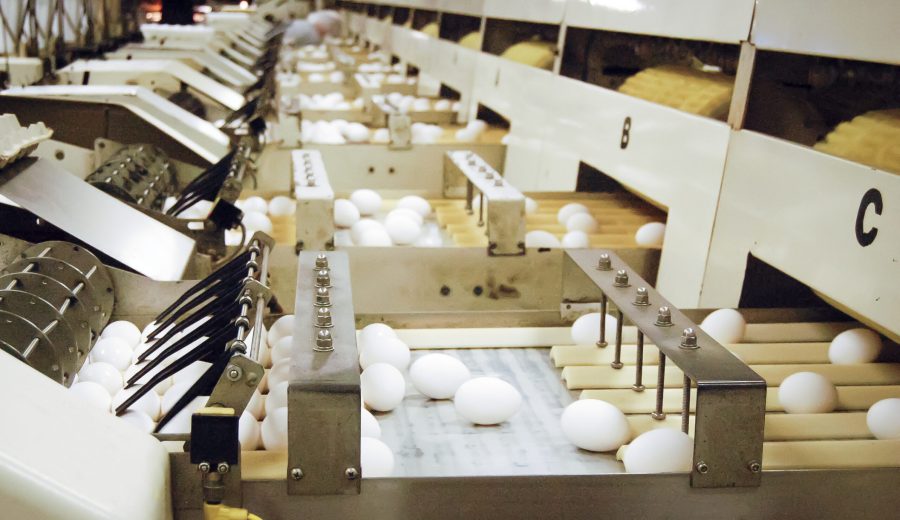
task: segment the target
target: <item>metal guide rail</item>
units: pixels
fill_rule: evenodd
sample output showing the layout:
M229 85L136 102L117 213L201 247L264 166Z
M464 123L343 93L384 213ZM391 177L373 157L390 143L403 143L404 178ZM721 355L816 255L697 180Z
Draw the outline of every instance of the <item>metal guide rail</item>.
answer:
M114 304L113 284L106 268L90 251L72 243L52 241L36 244L24 250L15 261L0 269L0 348L26 363L58 383L69 386L89 354L95 339L109 320Z
M291 371L288 393L288 444L287 491L289 495L317 495L360 494L360 423L361 401L356 332L348 256L344 253L301 252L299 256Z
M149 209L162 210L166 196L173 194L177 187L174 168L166 154L160 148L146 144L125 145L115 152L101 165L84 180L90 184L121 200Z
M238 142L234 150L207 170L186 185L175 203L166 213L171 216L177 216L189 207L202 200L214 201L220 199L233 204L238 198L243 188L244 178L248 176L255 180L256 168L251 156L253 151L252 137L244 136Z
M478 213L478 226L486 226L486 233L488 237L488 254L493 255L516 255L525 253L525 197L476 153L469 151L448 151L445 157L444 180L444 196L453 196L458 194L461 177L465 179L466 212L473 214L473 199L477 189L479 198Z
M646 338L659 349L659 365L655 409L651 416L661 421L665 416L662 408L666 361L672 361L684 372L682 418L682 430L688 432L691 387L696 386L693 465L691 479L692 487L739 487L760 485L766 391L767 382L697 326L664 298L614 253L594 250L567 250L564 257L562 279L562 304L600 301L600 340L597 348L607 348L606 313L610 302L615 306L617 321L614 343L615 355L611 367L621 369L622 326L625 317L638 328L637 343L637 361L633 389L638 392L644 391L642 380L644 344Z
M292 154L292 161L294 192L297 200L296 219L296 250L315 250L334 249L334 192L330 185L324 163L320 152L312 150L294 150Z

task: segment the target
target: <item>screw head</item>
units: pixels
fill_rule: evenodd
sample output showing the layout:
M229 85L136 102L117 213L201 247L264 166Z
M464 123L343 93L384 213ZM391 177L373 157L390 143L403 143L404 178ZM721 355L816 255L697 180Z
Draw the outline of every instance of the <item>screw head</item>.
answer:
M199 471L203 473L208 473L210 470L210 464L206 462L201 462L198 466Z
M697 463L696 468L699 474L707 474L709 471L709 467L705 462L701 461Z
M354 480L358 478L359 477L359 473L357 469L353 467L352 467L345 469L345 475L348 480Z
M636 292L635 299L632 305L639 306L650 306L648 291L646 287L639 287Z
M332 327L333 325L332 317L330 309L327 307L318 307L316 315L316 327Z
M319 329L316 335L316 346L313 350L321 352L333 351L333 340L332 335L330 330L326 328L327 329Z
M293 480L300 480L304 477L302 470L298 467L296 468L291 469L291 476Z
M604 253L599 256L597 270L606 271L612 270L611 260L609 254Z
M616 272L614 283L614 286L622 288L630 286L628 273L623 269L621 269Z
M655 325L662 327L669 327L673 325L671 315L671 311L668 306L663 306L659 308L657 318Z
M759 473L761 470L761 463L757 461L753 460L755 461L751 461L748 465L748 469L752 472L755 473Z
M233 382L240 380L243 374L241 368L235 365L229 365L226 370L226 374L228 379Z
M497 178L494 183L494 186L497 187L502 187L504 184L503 180L501 178Z
M680 347L684 349L698 349L697 337L696 333L694 329L689 327L683 330Z
M326 269L321 269L316 272L316 276L315 283L316 287L331 287L330 272Z
M223 462L224 463L220 463L217 467L217 472L221 474L229 473L230 467L228 464Z
M323 252L317 255L315 262L315 268L318 272L318 270L327 269L329 264L328 263L328 258Z
M318 287L316 290L316 296L315 305L317 306L324 307L331 306L330 291L328 287Z

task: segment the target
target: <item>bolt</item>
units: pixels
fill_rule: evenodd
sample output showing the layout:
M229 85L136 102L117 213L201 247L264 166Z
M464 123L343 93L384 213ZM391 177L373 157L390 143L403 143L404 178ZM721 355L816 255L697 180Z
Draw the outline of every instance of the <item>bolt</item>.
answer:
M304 476L302 471L298 466L297 468L293 468L291 471L291 477L295 480L301 480Z
M352 481L353 480L357 479L359 477L359 473L357 469L353 467L352 467L345 469L345 475L347 479Z
M317 309L316 320L316 327L332 327L333 325L331 312L329 308L325 307L321 307Z
M648 290L644 287L637 288L635 299L632 305L639 306L650 306Z
M761 470L761 466L760 462L753 460L755 461L751 461L748 465L748 469L752 472L755 473L759 473Z
M488 172L484 174L485 179L489 180L493 179L493 175L492 172Z
M616 272L614 283L614 286L622 288L630 286L629 281L629 277L627 273L624 269L621 269Z
M317 255L315 262L315 270L320 270L329 268L328 258L323 252Z
M687 328L683 330L680 347L684 349L698 349L697 337L696 333L693 328Z
M504 184L502 179L498 178L497 178L494 183L494 186L497 187L502 187Z
M655 323L656 326L665 327L669 327L673 325L671 316L671 312L668 306L663 306L659 308L656 322Z
M607 271L612 270L611 260L608 254L604 253L599 256L597 269L603 271Z
M325 269L322 269L318 271L317 270L315 282L316 287L330 287L331 283L329 271Z
M223 462L224 463L220 463L217 467L217 472L221 474L229 473L230 467L228 464Z
M316 296L315 305L320 307L324 307L331 306L330 291L328 287L318 287L316 290Z
M227 377L230 381L235 382L241 379L243 374L241 368L235 365L229 365L226 371Z
M199 471L203 473L207 473L210 471L210 467L209 463L205 462L201 462L198 466Z
M709 471L709 467L705 462L701 461L697 463L696 467L697 471L701 474L707 474Z
M326 352L333 351L333 340L332 335L330 330L326 329L319 329L316 335L316 347L313 349L318 352Z

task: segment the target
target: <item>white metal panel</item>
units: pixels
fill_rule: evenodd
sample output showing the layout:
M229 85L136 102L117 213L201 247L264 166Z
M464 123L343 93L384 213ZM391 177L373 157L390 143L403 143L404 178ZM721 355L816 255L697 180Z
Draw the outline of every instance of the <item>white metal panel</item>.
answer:
M375 17L368 17L365 21L366 40L380 46L384 44L386 34L390 26L390 20L382 20Z
M4 518L64 519L69 520L159 520L171 518L168 453L160 442L124 421L90 406L63 387L4 352L0 352L0 393L5 396L0 402L4 424L0 431L0 500Z
M484 8L485 0L438 0L437 5L438 5L437 9L442 12L448 12L473 16L480 17L484 14Z
M568 0L565 15L566 24L570 26L605 30L617 32L644 34L697 40L733 43L748 40L755 0L684 0L677 2L669 0Z
M855 2L844 0L758 0L751 39L759 48L880 62L900 65L900 3L895 0L869 0L865 2Z
M444 40L436 40L433 45L435 49L434 59L429 64L427 72L445 84L465 94L470 93L477 63L479 52L461 46L455 43Z
M486 17L526 21L550 24L558 24L562 23L567 0L484 0L484 12Z
M708 269L704 282L701 306L732 307L738 303L744 278L744 267L749 253L819 292L863 321L878 327L898 340L900 333L900 225L900 176L824 154L811 149L749 131L738 131L732 135L715 229L711 243ZM878 229L871 245L861 246L855 232L863 195L872 188L879 191L884 204L879 216L872 205L863 214L863 230Z

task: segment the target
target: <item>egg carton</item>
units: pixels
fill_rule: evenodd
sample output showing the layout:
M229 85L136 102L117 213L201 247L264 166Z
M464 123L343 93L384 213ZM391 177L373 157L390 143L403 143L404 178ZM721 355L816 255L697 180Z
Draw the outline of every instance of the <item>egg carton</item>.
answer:
M2 114L0 118L0 169L15 161L32 153L40 142L50 138L53 133L42 121L25 127L21 126L16 116L12 114Z

